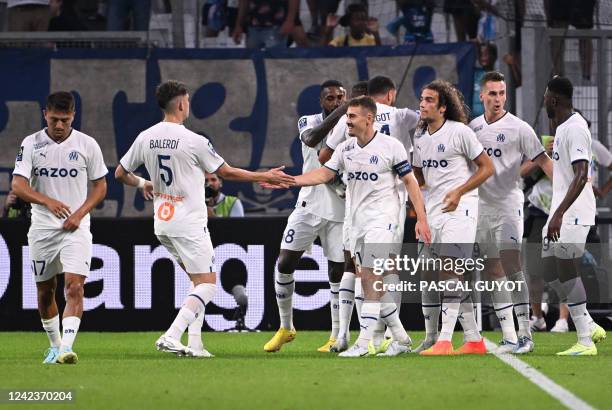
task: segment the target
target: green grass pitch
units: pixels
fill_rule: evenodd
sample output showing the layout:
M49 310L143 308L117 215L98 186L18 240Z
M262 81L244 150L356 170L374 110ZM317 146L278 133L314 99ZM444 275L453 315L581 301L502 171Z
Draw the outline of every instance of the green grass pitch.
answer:
M104 409L124 408L135 409L309 409L351 409L464 408L527 409L562 408L561 404L493 355L474 357L421 357L411 354L393 358L342 359L315 351L327 339L327 332L298 332L297 339L275 354L264 353L262 347L272 333L231 334L223 333L205 333L205 345L217 357L213 359L178 358L155 350L154 343L160 333L79 333L75 347L81 361L76 365L41 365L47 341L43 332L0 333L0 389L71 389L76 392L74 404L0 404L0 410L33 408ZM612 401L612 339L598 345L599 355L595 357L555 357L554 353L575 343L575 334L535 334L536 351L522 359L594 407L610 408ZM422 337L421 333L410 332L417 344ZM491 340L497 341L499 334L484 333Z

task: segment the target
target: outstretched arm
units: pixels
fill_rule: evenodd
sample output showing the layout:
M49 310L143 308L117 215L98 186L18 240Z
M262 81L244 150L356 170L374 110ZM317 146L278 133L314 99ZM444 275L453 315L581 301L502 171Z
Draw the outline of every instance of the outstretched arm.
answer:
M324 166L309 172L305 174L296 176L295 179L295 185L300 186L310 186L322 184L330 182L336 176L336 172Z
M288 175L283 172L284 166L276 168L263 172L255 172L233 167L225 163L215 172L220 176L226 179L244 182L262 182L277 185L286 185L290 186L295 185L295 177Z

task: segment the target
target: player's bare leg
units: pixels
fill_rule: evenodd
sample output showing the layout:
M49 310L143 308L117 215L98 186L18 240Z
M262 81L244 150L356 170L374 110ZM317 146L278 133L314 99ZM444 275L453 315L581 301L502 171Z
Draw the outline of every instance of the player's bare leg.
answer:
M43 327L49 339L50 347L45 354L45 359L43 363L48 364L52 364L56 363L61 343L61 333L58 309L55 298L57 283L56 276L46 281L36 283L37 289L37 296L38 308Z
M80 326L83 309L84 285L86 278L85 276L72 273L65 273L65 285L66 305L63 314L62 326L63 328L63 335L58 359L58 363L73 364L78 361L78 356L71 350Z

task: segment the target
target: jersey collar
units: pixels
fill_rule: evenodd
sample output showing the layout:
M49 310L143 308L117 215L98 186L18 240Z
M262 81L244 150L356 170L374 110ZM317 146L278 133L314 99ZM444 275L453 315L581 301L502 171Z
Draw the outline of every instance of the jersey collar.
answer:
M49 127L45 127L43 130L43 132L46 138L47 138L53 143L59 145L67 141L71 136L74 130L74 128L71 128L70 132L66 138L60 142L55 141L53 138L51 138L47 131Z

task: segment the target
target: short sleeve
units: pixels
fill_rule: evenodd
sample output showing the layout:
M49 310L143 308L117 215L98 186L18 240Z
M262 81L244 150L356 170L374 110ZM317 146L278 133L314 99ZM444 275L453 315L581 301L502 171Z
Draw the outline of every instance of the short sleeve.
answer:
M335 172L341 172L344 168L343 154L342 149L345 144L341 143L334 152L332 156L324 165L326 167L331 170Z
M89 180L95 180L99 179L103 177L108 173L108 169L105 164L101 149L96 141L92 139L88 152L87 163L87 174Z
M408 155L406 150L402 144L398 140L394 140L393 144L391 145L392 153L392 167L395 172L400 178L406 175L412 171L412 167L408 160Z
M315 125L313 120L311 118L309 121L309 116L302 116L298 121L298 129L300 137L301 137L302 133L310 129L314 128Z
M128 172L132 172L144 163L144 160L142 152L142 137L139 135L134 142L126 154L122 157L120 161L120 165Z
M206 172L213 173L217 171L225 162L224 160L215 150L212 143L207 139L205 137L201 137L201 141L198 141L198 145L196 149L196 154L200 165Z
M584 129L576 127L576 128L572 130L568 139L567 137L570 162L572 163L583 160L590 162L591 159L589 155L591 142L591 139L587 131Z
M522 154L532 161L534 159L545 151L544 147L534 131L528 124L524 123L520 127L519 131L521 150Z
M345 120L347 119L344 115L333 129L331 135L327 139L325 143L330 149L335 150L339 144L346 140L346 129L347 129Z
M598 164L604 167L609 167L612 162L612 155L608 149L600 142L594 139L592 141L592 148L595 160Z
M484 149L482 145L477 138L474 132L470 128L466 126L462 126L459 131L458 134L460 144L460 148L461 152L471 160L475 159L482 153Z
M19 149L16 156L15 165L13 175L19 175L24 177L30 180L32 169L32 146L31 142L27 139L25 139Z

